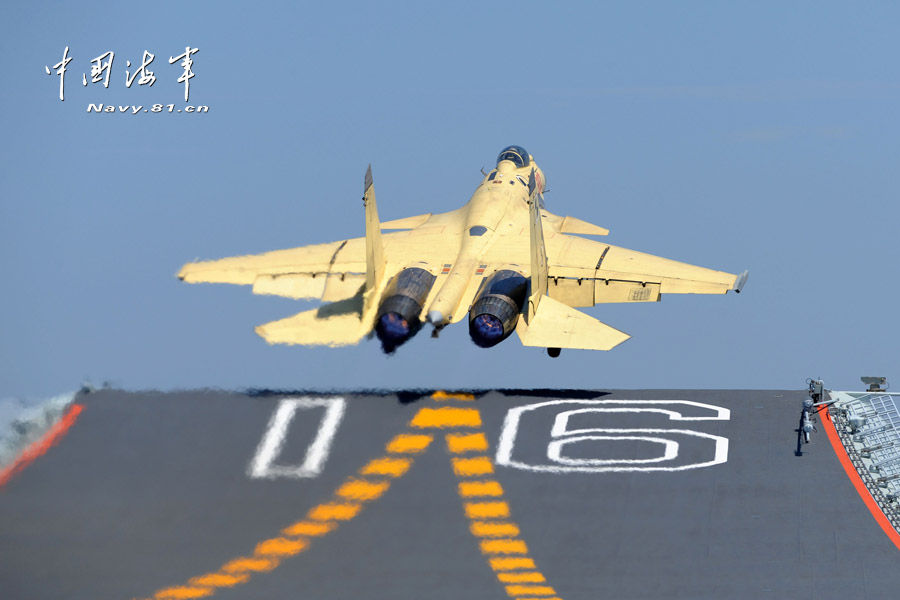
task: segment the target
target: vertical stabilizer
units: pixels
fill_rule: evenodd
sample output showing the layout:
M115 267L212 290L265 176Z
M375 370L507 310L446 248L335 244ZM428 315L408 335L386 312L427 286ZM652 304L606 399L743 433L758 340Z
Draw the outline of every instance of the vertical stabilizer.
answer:
M528 304L527 320L530 324L542 297L547 294L548 280L548 267L542 227L541 207L543 203L542 195L536 190L535 172L533 168L529 177L528 189L530 194L529 198L530 224L531 276L531 293Z
M366 303L366 307L373 301L375 291L381 282L385 268L385 263L381 230L374 189L371 165L369 165L365 175L363 201L365 209L366 239Z

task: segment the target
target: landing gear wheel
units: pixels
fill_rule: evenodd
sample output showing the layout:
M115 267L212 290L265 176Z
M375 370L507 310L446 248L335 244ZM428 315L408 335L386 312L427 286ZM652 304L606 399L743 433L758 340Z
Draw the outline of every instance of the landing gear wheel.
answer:
M547 353L550 357L554 358L559 357L561 352L561 348L547 348Z

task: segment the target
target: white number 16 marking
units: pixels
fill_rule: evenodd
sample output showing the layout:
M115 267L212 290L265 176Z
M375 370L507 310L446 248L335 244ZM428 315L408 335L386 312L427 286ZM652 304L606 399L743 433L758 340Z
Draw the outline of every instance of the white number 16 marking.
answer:
M730 421L730 410L718 406L685 400L553 400L509 409L504 421L496 456L496 464L531 471L560 473L573 472L679 471L717 465L727 461L729 442L727 438L693 430L653 428L610 428L594 427L570 429L569 418L580 416L600 416L611 413L655 413L665 415L671 421ZM650 458L578 458L564 455L565 449L587 441L615 442L620 441L643 442L659 449L663 452ZM521 444L526 447L517 454L531 456L525 460L514 458L520 424L525 415L532 415L532 427L553 418L549 441L527 439ZM680 439L693 447L694 456L689 458L679 457ZM706 460L696 460L697 445L709 448ZM538 447L547 446L542 458L537 456L533 444ZM703 416L684 416L687 408L690 413L702 412Z

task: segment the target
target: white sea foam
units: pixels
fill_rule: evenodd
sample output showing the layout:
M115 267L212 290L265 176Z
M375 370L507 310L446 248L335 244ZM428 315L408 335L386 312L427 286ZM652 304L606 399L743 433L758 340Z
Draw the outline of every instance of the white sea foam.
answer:
M75 391L39 401L33 401L16 398L8 398L0 399L0 469L11 464L27 446L37 440L59 420L75 396Z

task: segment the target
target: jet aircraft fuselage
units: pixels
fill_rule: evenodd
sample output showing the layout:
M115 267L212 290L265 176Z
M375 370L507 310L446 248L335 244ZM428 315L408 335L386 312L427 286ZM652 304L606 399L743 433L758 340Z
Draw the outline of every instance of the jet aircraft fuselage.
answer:
M486 250L495 242L498 232L527 231L529 212L528 202L530 195L528 184L531 169L533 168L537 194L543 193L544 174L523 148L512 147L516 150L505 149L500 155L495 169L488 173L463 209L466 215L464 233L458 255L451 267L446 280L427 309L427 320L438 328L448 325L450 316L457 312L473 279L482 275L484 270L479 273L479 266ZM519 257L509 256L512 261L518 260L521 264L513 263L505 266L528 270L528 255Z
M563 348L609 350L630 337L576 309L611 302L654 302L669 293L721 294L742 289L747 272L738 276L621 248L583 236L607 236L608 230L573 217L552 215L543 208L544 175L530 154L518 145L502 149L494 169L485 175L468 203L454 211L380 222L370 167L364 179L365 237L272 252L186 264L178 276L190 283L215 282L252 285L254 293L323 300L321 307L257 327L256 332L271 343L338 346L358 343L363 337L375 335L389 354L408 340L428 321L436 334L444 327L468 316L471 339L480 347L492 347L516 331L523 345L545 347L553 357Z

